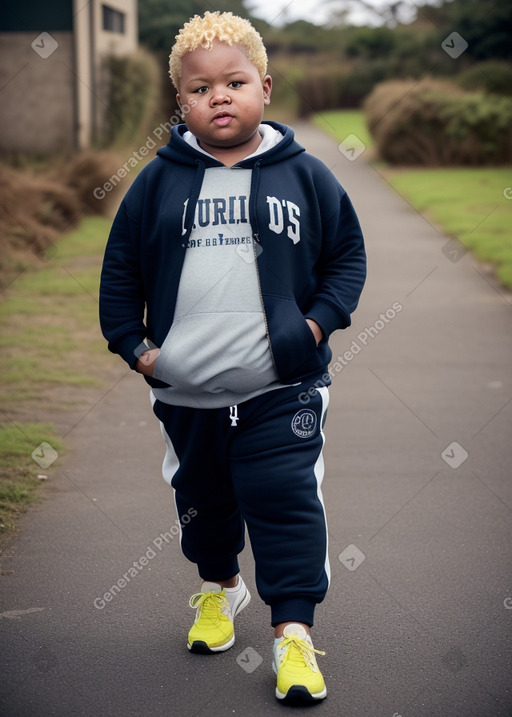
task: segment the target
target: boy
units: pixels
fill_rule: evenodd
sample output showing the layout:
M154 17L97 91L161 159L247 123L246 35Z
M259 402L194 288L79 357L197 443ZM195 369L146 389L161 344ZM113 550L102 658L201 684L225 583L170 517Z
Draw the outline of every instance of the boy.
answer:
M173 128L169 142L135 180L117 213L106 249L100 291L100 313L103 332L112 351L120 354L152 387L152 402L167 447L162 474L174 489L183 553L198 566L202 587L189 601L197 613L187 639L191 652L220 653L234 645L234 618L251 600L239 571L237 557L244 545L244 531L247 524L256 564L256 581L259 594L271 609L277 698L292 703L316 702L327 695L310 636L315 605L323 600L329 583L325 513L320 485L323 477L323 428L328 402L329 334L348 325L365 280L365 255L360 226L348 197L328 169L295 142L290 127L262 120L264 107L269 104L272 86L262 39L249 22L230 13L208 12L193 18L180 30L170 56L170 73L186 123Z

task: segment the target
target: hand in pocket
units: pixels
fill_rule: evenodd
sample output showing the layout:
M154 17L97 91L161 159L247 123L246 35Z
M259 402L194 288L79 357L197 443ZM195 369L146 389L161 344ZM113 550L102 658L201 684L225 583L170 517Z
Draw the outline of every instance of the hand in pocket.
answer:
M305 319L314 336L317 346L323 338L323 334L321 329L319 325L315 321L311 319Z
M135 367L136 371L142 374L150 377L153 376L155 362L160 352L160 349L156 348L147 351L140 355L138 359Z

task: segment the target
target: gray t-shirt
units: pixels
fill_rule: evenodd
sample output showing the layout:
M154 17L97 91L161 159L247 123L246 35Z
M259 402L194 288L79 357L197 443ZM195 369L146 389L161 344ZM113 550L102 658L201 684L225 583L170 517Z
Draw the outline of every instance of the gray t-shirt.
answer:
M194 226L190 236L180 281L173 323L155 364L154 377L170 384L169 388L152 389L156 398L169 404L202 408L215 408L233 405L282 386L278 379L270 352L255 257L260 248L253 240L248 208L252 169L214 167L206 169L195 212ZM255 155L265 151L279 142L283 136L269 125L260 125L262 141ZM202 151L193 135L186 133L184 138L193 146Z

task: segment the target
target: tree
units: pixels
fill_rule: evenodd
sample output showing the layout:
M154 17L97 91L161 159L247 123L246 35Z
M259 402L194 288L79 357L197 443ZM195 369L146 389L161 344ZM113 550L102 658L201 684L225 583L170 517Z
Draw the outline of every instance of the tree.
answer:
M169 53L176 35L183 24L196 14L202 15L207 10L213 11L212 4L207 0L161 0L144 0L139 2L139 32L140 42L152 51L159 53ZM216 0L214 9L222 11L230 11L238 15L251 19L241 0Z
M391 28L395 27L402 23L410 21L413 17L411 3L404 0L388 0L387 2L376 5L370 0L345 0L343 9L339 9L339 0L322 0L326 6L333 6L330 24L348 24L351 12L363 9L370 25L385 25Z
M500 59L512 60L512 44L510 40L512 33L512 3L499 0L445 0L438 6L421 6L421 13L430 19L444 37L453 31L457 32L468 42L467 55L475 60Z

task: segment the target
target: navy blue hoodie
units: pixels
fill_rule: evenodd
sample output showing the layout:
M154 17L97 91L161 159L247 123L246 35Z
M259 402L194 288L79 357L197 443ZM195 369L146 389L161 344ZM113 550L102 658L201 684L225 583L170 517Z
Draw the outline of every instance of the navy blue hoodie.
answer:
M349 326L365 281L366 261L363 238L357 217L347 194L327 167L295 141L293 131L284 125L270 122L272 126L283 134L283 140L266 152L238 163L239 167L252 169L249 215L254 240L260 244L261 251L257 252L257 265L262 301L272 357L280 382L295 383L324 375L331 357L327 339L333 331ZM145 338L161 347L172 324L180 277L205 168L223 166L221 162L191 147L182 137L187 128L184 124L173 127L169 142L139 174L124 198L112 226L105 253L100 286L100 323L111 352L120 354L134 369L138 356L138 348ZM318 347L305 318L313 319L322 328L323 338ZM160 387L167 385L155 379L145 378L150 385Z

